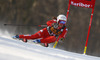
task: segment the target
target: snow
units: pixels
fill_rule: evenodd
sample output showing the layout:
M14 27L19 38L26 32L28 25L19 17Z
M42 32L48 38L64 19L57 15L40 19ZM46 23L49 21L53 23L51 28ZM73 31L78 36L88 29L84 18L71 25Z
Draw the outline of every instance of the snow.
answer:
M48 47L44 47L39 45L29 43L25 43L21 41L17 40L15 40L7 36L0 36L0 60L100 60L100 57L96 57L87 55L80 54L66 51L58 49L54 48L56 49Z

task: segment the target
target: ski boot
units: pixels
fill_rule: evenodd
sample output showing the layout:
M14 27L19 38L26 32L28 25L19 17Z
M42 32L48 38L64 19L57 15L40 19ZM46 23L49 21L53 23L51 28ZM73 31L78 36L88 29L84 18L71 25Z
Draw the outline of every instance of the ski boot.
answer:
M20 37L17 35L12 37L14 39L18 39Z
M19 37L19 35L14 36L11 38L15 39L22 40L23 42L27 42L27 39L23 39L25 38L21 39Z
M36 40L32 41L35 43L41 43L40 39L38 39Z

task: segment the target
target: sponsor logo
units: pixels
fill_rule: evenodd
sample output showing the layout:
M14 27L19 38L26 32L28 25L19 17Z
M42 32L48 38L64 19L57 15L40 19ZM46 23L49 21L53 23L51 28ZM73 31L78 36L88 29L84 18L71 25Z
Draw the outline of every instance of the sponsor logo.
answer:
M23 36L32 36L28 34L26 35Z
M71 1L71 4L77 6L85 7L88 8L93 6L89 4L84 4L80 2L78 3L74 3L76 2Z

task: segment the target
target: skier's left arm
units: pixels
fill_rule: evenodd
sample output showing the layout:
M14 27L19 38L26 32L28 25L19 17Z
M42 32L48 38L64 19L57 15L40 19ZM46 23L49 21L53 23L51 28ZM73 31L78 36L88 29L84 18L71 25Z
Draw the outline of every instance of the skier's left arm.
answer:
M61 40L64 40L68 31L68 29L66 28L64 28L63 32L60 34L58 38Z

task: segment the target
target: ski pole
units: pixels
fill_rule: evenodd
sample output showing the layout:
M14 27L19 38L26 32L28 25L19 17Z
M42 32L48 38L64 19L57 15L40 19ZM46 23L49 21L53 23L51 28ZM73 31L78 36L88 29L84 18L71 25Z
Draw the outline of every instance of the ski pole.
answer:
M59 36L53 47L54 49L57 45L59 40Z
M47 25L27 25L15 24L4 24L4 26L36 26L43 27L47 27Z
M40 27L47 27L47 25L37 25Z

